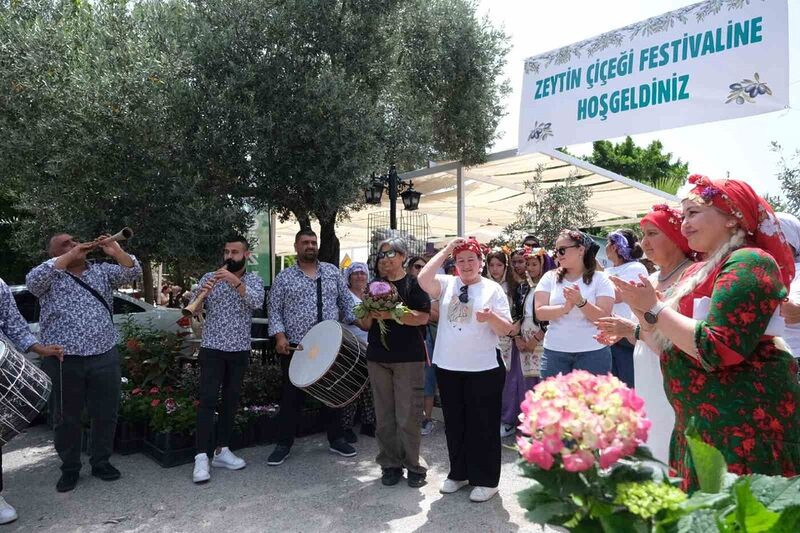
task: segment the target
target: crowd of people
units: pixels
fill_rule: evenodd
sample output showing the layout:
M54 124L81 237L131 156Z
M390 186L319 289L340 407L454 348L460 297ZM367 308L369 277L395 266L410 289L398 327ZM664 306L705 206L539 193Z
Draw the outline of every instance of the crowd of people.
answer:
M597 374L612 373L642 396L652 425L647 444L683 478L687 489L697 488L684 433L691 422L705 441L720 449L732 473L800 474L800 428L797 415L800 392L796 355L800 355L800 220L774 210L744 182L693 175L680 194L681 210L659 205L640 220L640 233L624 228L609 233L605 253L612 265L604 270L597 260L599 245L585 232L565 228L547 251L535 236L527 236L518 248L489 248L472 239L456 238L432 257L412 256L402 238L390 238L377 246L375 264L353 263L342 273L336 266L318 261L317 236L306 228L295 238L297 264L278 273L269 294L269 334L275 338L284 380L279 416L280 436L266 463L278 467L290 457L304 392L287 378L292 355L312 327L325 320L338 321L365 345L369 384L346 409L324 409L330 451L344 457L356 456L355 414L361 414L361 434L376 437L382 484L392 486L404 479L414 489L426 484L427 465L421 454L422 437L435 429L432 413L437 389L441 402L450 469L439 491L447 495L470 485L472 502L491 500L500 484L502 438L515 434L522 398L539 380L581 369ZM80 471L80 412L87 404L92 428L90 459L93 475L110 482L121 475L109 462L119 396L120 368L109 304L113 289L140 276L140 264L115 242L78 243L70 235L58 234L49 241L50 259L30 272L27 286L42 302L41 340L31 337L4 284L0 283L0 329L21 351L37 351L54 385L50 404L56 415L55 446L62 463L57 491L73 490ZM263 281L244 268L249 251L246 239L234 237L224 245L225 268L204 275L191 299L203 297L206 316L200 353L200 383L194 482L209 482L212 467L242 469L246 463L228 449L231 426L250 352L250 319L263 300ZM371 276L393 286L408 311L397 319L386 311L373 311L358 320L354 313ZM100 246L116 263L88 264L85 254ZM0 523L16 519L14 509L0 497ZM216 433L211 430L215 409L220 414ZM649 272L643 256L657 269Z

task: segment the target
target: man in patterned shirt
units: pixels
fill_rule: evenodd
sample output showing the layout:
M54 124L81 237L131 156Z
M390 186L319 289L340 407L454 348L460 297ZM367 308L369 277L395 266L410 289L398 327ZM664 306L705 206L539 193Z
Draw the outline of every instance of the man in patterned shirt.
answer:
M63 345L65 355L63 361L50 357L43 360L42 367L54 381L49 405L56 416L55 447L62 462L62 474L56 486L59 492L71 491L76 486L81 468L81 414L85 404L91 423L91 441L90 460L92 475L107 481L118 479L121 473L109 463L116 425L121 382L119 354L116 349L118 334L112 319L113 290L139 279L142 270L136 258L123 251L118 242L108 240L106 235L91 243L79 243L70 235L61 232L49 240L48 252L51 258L31 271L26 278L27 288L40 301L40 334L43 343ZM88 263L85 256L98 247L117 263Z
M204 290L207 294L204 303L206 313L199 356L200 368L199 404L197 417L195 466L193 472L193 482L198 483L207 482L210 478L209 458L207 452L216 444L211 466L237 470L246 467L245 461L232 453L228 447L235 414L238 407L243 375L248 365L251 349L251 323L253 310L261 306L264 299L264 288L262 279L255 273L245 271L247 259L250 255L249 244L244 237L234 236L227 239L223 250L224 266L216 271L205 274L201 279L195 298ZM212 442L214 415L221 389L222 401L217 428L216 443Z
M298 420L304 399L303 392L292 384L288 376L291 355L290 346L297 346L309 330L322 319L338 321L341 313L343 323L348 324L356 322L353 312L354 304L351 294L336 266L318 261L317 236L310 228L297 232L294 246L297 253L297 264L280 272L272 285L269 296L269 334L276 337L276 351L282 355L283 390L278 421L279 432L278 443L268 459L268 464L274 466L282 464L289 455L293 444ZM331 452L347 457L356 456L356 449L345 441L340 412L323 406ZM321 302L317 301L318 283L322 294Z
M0 333L0 340L6 343L11 342L21 352L33 351L43 358L48 357L63 358L63 347L54 345L43 345L34 337L24 319L20 313L10 289L4 281L0 278ZM17 519L16 511L0 494L0 524L10 523ZM2 468L2 456L0 453L0 493L3 489Z

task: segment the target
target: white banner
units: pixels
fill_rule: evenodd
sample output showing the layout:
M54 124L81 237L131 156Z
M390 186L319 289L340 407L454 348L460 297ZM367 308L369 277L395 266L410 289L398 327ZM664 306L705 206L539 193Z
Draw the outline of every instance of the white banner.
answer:
M687 125L749 116L783 109L789 105L788 20L788 0L709 0L689 6L526 60L520 112L519 152L523 153Z

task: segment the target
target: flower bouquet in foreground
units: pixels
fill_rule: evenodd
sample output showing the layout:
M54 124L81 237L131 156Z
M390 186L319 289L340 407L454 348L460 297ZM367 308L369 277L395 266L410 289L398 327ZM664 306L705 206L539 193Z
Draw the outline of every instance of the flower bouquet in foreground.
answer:
M373 281L366 286L362 299L362 302L355 307L354 312L355 316L359 319L363 318L373 311L384 312L388 312L395 321L400 324L399 319L409 312L409 308L402 303L395 287L390 283L382 281ZM389 350L386 340L386 336L388 332L388 328L383 319L378 319L378 323L381 335L381 342L386 349Z
M679 488L680 479L668 477L665 466L654 459L647 448L640 444L646 440L650 422L645 415L642 398L612 375L596 376L582 370L546 379L528 392L522 406L520 430L524 433L517 441L523 475L535 481L533 485L519 493L520 504L528 510L527 517L533 522L560 525L577 532L695 532L800 531L800 478L756 475L737 476L728 472L721 452L703 442L692 425L686 435L700 489L690 497Z

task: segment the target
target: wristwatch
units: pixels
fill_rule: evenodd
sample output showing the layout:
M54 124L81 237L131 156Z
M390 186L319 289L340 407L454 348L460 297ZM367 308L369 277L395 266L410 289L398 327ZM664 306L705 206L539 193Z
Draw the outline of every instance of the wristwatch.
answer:
M668 305L664 302L657 302L651 309L644 313L645 321L649 324L656 324L658 319L658 314Z

